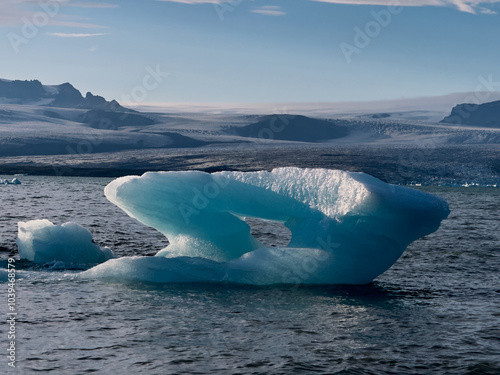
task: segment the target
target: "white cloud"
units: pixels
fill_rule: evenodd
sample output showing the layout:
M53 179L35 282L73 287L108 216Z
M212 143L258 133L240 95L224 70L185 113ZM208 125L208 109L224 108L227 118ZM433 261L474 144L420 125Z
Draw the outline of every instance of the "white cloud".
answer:
M432 6L441 7L453 7L463 12L475 14L479 13L486 14L496 14L496 12L490 9L484 7L493 4L500 3L500 0L302 0L305 1L312 1L336 4L363 5L397 6L410 7ZM157 1L170 2L194 5L197 4L215 4L230 3L237 1L253 1L251 0L155 0ZM267 8L279 8L281 7L263 6L251 12L274 16L283 15L282 9L264 9Z
M47 35L59 37L68 38L76 38L91 37L107 35L108 34L102 33L46 33Z
M99 8L104 9L113 8L117 8L120 6L116 4L107 3L93 2L71 2L67 4L69 5L67 6L82 8Z
M281 16L287 14L283 11L282 11L280 6L262 6L256 9L252 10L251 11L251 12L264 15L271 16Z
M497 14L496 12L490 9L484 8L479 8L479 12L485 14Z
M47 25L54 26L74 27L83 28L103 28L104 26L94 24L81 17L70 16L64 13L66 7L89 8L96 8L100 9L113 8L118 8L117 4L94 2L73 2L69 0L54 0L50 1L28 0L0 0L1 11L0 12L0 27L16 27L24 24L26 20L35 24L34 19L39 21L48 18Z
M496 14L496 12L484 6L500 3L500 0L302 0L305 1L312 1L336 4L363 5L397 6L410 7L432 6L441 7L453 7L463 12L474 14L480 13L485 14ZM230 4L236 1L253 1L251 0L157 0L155 1L171 2L194 5L197 4L219 4L226 3ZM286 14L279 9L277 10L269 9L262 9L267 7L265 6L254 10L251 12L274 16L278 16Z
M409 7L434 6L447 7L454 7L463 12L474 14L480 13L489 14L493 14L497 13L483 6L500 3L500 0L311 0L313 1L337 4L362 5L398 6Z

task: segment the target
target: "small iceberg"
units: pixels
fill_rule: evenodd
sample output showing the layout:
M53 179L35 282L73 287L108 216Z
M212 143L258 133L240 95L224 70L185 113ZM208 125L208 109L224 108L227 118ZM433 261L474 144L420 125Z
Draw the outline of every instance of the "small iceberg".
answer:
M21 181L16 178L15 178L11 180L10 181L6 179L0 179L0 186L1 184L10 185L20 185L21 183Z
M221 172L210 174L196 171L182 172L150 172L140 176L130 176L116 179L105 188L106 197L132 217L164 234L171 244L152 258L134 257L115 259L84 272L81 276L161 282L223 281L249 284L367 284L393 265L411 242L437 230L449 213L448 205L443 199L421 191L388 184L367 174L321 169L279 168L269 172ZM244 220L245 216L282 222L293 233L289 246L282 248L267 248L251 235L249 226Z
M16 241L21 259L26 259L33 262L43 264L57 262L62 262L65 264L97 264L113 258L113 252L108 248L101 248L95 244L89 231L77 224L71 222L60 225L55 225L48 220L35 220L31 221L18 223L18 236Z

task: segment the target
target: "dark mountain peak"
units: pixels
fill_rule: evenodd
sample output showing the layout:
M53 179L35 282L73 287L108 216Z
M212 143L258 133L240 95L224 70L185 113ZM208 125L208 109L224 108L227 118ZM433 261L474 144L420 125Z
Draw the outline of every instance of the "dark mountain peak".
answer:
M99 96L94 96L91 92L87 92L86 96L85 97L83 105L87 108L100 108L106 106L108 103L103 97Z
M64 83L55 87L59 88L58 89L60 94L62 92L69 94L80 97L83 99L83 97L80 92L80 91L75 88L72 84L68 83Z
M13 101L14 102L19 102L37 100L46 94L43 86L40 81L36 80L27 80L23 81L19 80L10 81L4 80L0 80L0 97L2 97Z
M443 119L440 123L445 123L461 125L468 125L482 127L487 127L496 128L500 127L500 101L487 102L489 103L479 104L466 103L457 105L452 109L451 114Z
M84 100L83 96L81 95L80 91L75 88L69 83L64 83L57 86L58 91L54 97L54 101L49 105L57 107L57 106L64 107L72 107L76 105L80 102Z
M108 110L122 112L137 112L137 111L130 109L124 107L120 105L115 99L112 100L106 104L106 109Z
M22 81L18 80L12 81L0 79L0 98L5 98L10 102L16 104L33 104L44 105L53 107L74 108L90 109L91 110L96 109L121 112L135 112L123 107L115 100L108 102L105 98L88 92L84 98L80 91L75 88L71 83L67 82L54 86L45 86L38 80L29 80Z

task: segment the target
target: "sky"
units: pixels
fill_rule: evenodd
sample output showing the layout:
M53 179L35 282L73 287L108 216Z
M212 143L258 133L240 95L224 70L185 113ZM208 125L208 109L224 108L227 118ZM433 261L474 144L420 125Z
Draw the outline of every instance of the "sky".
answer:
M79 0L0 0L0 79L37 79L48 85L70 82L85 95L87 91L126 103L241 103L370 101L432 96L475 91L487 81L487 90L500 90L500 0L261 0L108 0L102 3Z

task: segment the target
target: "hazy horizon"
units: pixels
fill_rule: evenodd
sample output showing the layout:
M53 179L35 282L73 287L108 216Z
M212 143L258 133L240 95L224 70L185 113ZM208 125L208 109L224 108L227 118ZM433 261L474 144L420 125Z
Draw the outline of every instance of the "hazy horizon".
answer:
M500 29L499 0L441 1L318 0L314 1L174 0L134 2L129 0L101 2L54 0L39 3L19 0L3 0L0 21L2 59L0 65L5 79L38 79L48 85L69 82L84 93L88 91L126 103L229 103L356 102L395 100L474 92L491 76L485 91L498 91L500 87L500 68L496 63L500 58L500 52L493 37Z

